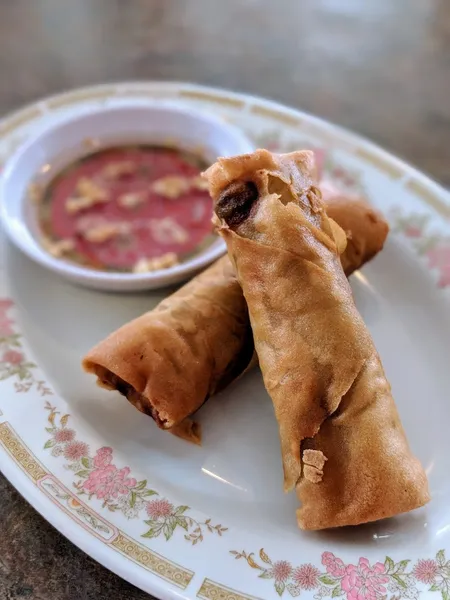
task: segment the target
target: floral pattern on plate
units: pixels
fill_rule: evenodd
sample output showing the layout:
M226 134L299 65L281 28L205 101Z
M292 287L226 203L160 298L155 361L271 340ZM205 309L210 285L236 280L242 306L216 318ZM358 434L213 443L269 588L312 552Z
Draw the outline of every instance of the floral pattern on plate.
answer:
M9 315L9 310L13 307L13 303L10 299L4 298L0 300L0 381L11 378L15 378L14 385L16 392L28 392L33 386L41 396L52 395L52 390L46 385L45 381L36 378L34 372L37 367L34 363L27 360L23 352L20 333L16 333L13 327L14 322Z
M404 235L417 254L425 259L429 269L438 272L438 287L443 288L450 286L450 236L445 236L431 229L429 215L423 214L404 214L399 210L393 212L392 219L394 225L393 230Z
M103 446L92 453L87 443L78 439L75 430L67 426L70 418L69 414L60 415L59 411L47 401L44 408L49 412L46 430L50 437L44 445L44 450L50 450L53 457L62 457L66 462L66 468L74 472L76 480L72 483L79 496L87 495L89 502L94 498L102 502L101 508L112 512L119 511L128 519L141 518L141 513L148 517L142 521L148 528L140 537L149 538L164 536L167 541L171 539L177 529L184 530L184 539L194 545L203 541L206 533L221 535L229 529L219 524L213 525L210 518L199 522L189 514L190 507L185 505L176 506L167 499L159 497L159 493L149 487L146 480L137 481L131 474L131 469L127 466L119 468L113 463L113 448Z
M323 552L321 559L321 569L310 563L295 566L286 560L272 561L262 548L259 552L259 559L255 559L253 553L229 551L237 559L244 559L251 568L260 571L259 578L272 580L275 589L280 597L286 592L293 597L297 597L304 591L314 591L314 599L346 597L347 600L398 600L402 599L417 600L420 593L426 589L431 592L440 592L443 600L450 600L450 561L447 561L444 550L438 551L434 559L420 559L411 567L411 560L403 560L395 563L390 557L386 557L384 562L377 562L371 565L367 558L361 557L356 564L346 564L331 552Z

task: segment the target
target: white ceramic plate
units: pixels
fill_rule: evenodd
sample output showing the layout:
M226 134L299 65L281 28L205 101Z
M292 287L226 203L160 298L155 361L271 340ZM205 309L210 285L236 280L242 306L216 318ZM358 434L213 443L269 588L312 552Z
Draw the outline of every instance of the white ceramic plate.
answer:
M450 419L448 358L450 354L450 202L446 192L418 172L363 140L312 117L260 99L182 84L132 83L84 89L53 97L14 114L0 125L2 154L5 159L18 143L60 119L101 106L115 106L131 97L143 104L156 97L213 112L243 128L258 146L285 151L309 146L324 152L326 175L343 187L359 190L388 216L393 229L384 252L351 279L357 303L379 348L412 447L427 469L433 500L427 507L408 515L354 529L314 533L298 532L295 520L296 497L282 492L278 434L270 403L256 370L201 410L205 445L198 449L164 433L120 396L97 389L92 378L81 372L80 359L90 346L122 323L150 308L163 296L161 292L126 297L102 294L71 286L4 243L0 274L0 467L13 484L61 532L104 565L141 588L162 598L228 599L293 597L362 599L450 597L450 437L446 429Z

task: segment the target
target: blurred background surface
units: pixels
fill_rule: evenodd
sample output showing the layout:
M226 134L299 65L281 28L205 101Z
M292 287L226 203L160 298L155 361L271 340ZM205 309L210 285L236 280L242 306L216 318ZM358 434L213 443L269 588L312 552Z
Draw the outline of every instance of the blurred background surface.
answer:
M196 82L265 96L318 115L366 136L450 186L450 0L47 0L0 0L0 115L46 95L78 86L110 81L162 79ZM0 475L0 599L72 600L141 599L149 597L96 564L47 524Z

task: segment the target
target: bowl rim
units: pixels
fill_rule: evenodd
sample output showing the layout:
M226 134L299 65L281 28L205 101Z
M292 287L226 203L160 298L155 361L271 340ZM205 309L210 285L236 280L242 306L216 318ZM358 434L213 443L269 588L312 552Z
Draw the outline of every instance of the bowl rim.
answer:
M133 110L140 110L150 114L160 110L180 114L195 121L207 122L211 126L226 132L236 142L236 154L250 152L255 148L252 142L238 127L225 121L217 115L194 108L181 106L169 101L151 99L145 102L133 99L128 99L119 105L92 108L88 111L68 116L50 124L30 137L7 158L0 179L0 217L9 239L23 252L34 261L59 275L77 282L107 290L109 283L113 291L131 291L145 288L144 284L148 282L148 289L154 289L185 280L223 255L226 251L226 244L221 238L182 263L166 268L144 273L126 273L91 269L51 255L46 251L33 234L30 226L23 217L11 219L10 208L12 202L17 202L22 209L27 199L23 196L4 201L8 194L8 186L11 178L21 166L22 156L59 131L76 123L115 113L119 114ZM94 148L94 152L109 147L108 141L103 145L99 136L99 146ZM27 180L25 186L33 182L33 176ZM96 139L96 133L94 128L91 136ZM114 128L108 136L114 137ZM123 132L117 135L124 137ZM17 221L21 226L17 228ZM23 236L24 229L27 235Z

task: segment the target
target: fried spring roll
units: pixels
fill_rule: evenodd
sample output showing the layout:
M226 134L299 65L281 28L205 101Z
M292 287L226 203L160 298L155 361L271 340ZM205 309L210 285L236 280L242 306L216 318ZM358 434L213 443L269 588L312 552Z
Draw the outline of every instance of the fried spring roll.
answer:
M212 395L224 387L243 372L251 361L254 353L253 343L246 305L229 259L225 255L210 267L160 303L155 309L126 324L91 350L83 360L83 369L96 375L100 386L119 391L140 411L152 417L160 428L169 429L177 425L194 412ZM185 424L176 430L180 437L189 438L189 428ZM198 428L193 436L199 438Z
M319 189L314 184L313 154L307 151L277 156L261 150L250 155L220 160L206 172L215 206L217 228L225 240L248 306L255 346L266 388L272 399L279 427L286 492L296 487L301 506L297 514L299 527L306 529L318 529L369 522L415 509L429 501L427 479L421 464L411 453L378 355L370 335L354 304L352 294L339 259L343 246L343 230L327 215Z
M247 307L229 259L225 256L163 301L153 310L128 323L101 342L87 354L83 362L84 369L96 375L100 386L121 392L139 410L151 416L161 428L169 429L178 436L196 443L200 443L200 427L191 420L181 423L187 417L195 412L212 395L224 388L255 363L253 340L247 312ZM327 199L332 214L346 231L348 238L347 249L341 257L348 276L382 249L389 228L384 219L365 202L355 197L345 197L329 189Z

